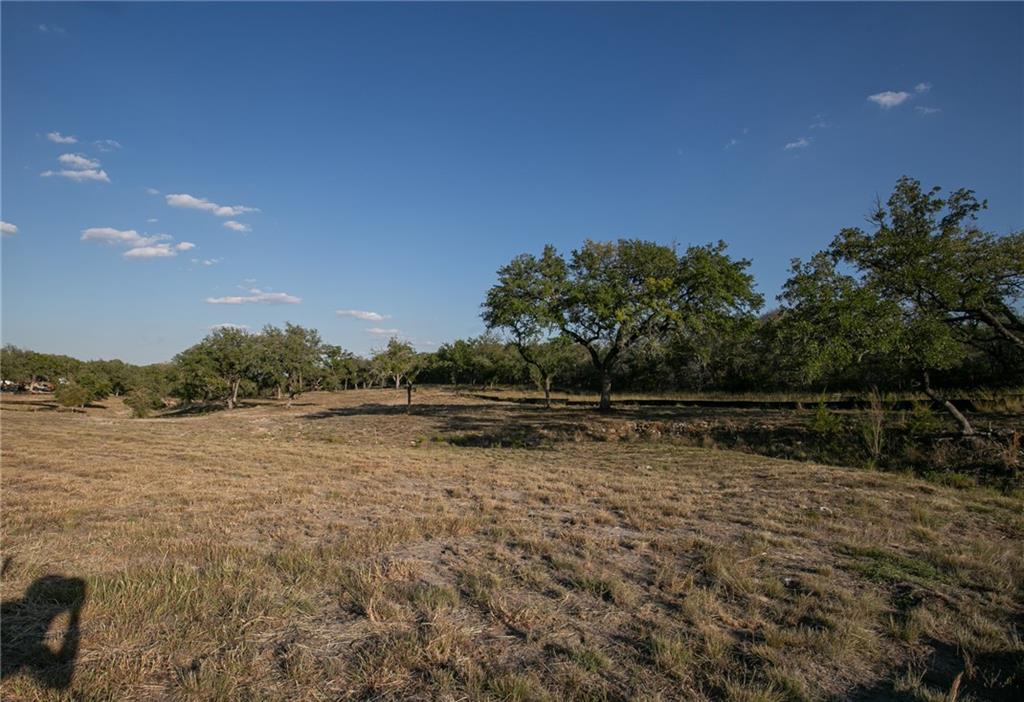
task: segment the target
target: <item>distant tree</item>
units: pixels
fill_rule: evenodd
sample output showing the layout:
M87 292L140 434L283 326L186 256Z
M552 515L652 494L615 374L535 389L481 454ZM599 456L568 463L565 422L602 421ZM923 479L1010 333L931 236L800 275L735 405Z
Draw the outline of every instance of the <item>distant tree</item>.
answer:
M138 368L115 359L116 360L107 360L89 361L82 364L82 372L88 372L104 379L109 388L108 394L119 396L125 393L133 385L135 373Z
M91 401L91 395L89 389L73 382L66 382L61 384L55 389L54 396L57 402L63 407L76 408L83 408Z
M187 405L197 402L206 402L224 397L228 390L228 384L218 373L207 347L201 342L174 356L174 379L170 394L179 398Z
M330 389L348 389L350 384L354 386L358 381L360 369L359 359L352 353L338 346L325 344L322 357L323 367L322 372L323 384Z
M753 279L746 271L749 261L730 259L724 243L688 248L682 257L671 247L638 240L620 240L611 244L588 241L566 261L549 245L540 258L523 254L498 271L499 280L485 299L483 317L491 326L513 329L512 324L527 331L555 329L585 348L600 379L600 410L610 410L613 372L623 354L640 340L664 336L674 329L705 327L724 317L750 314L760 306L762 298L753 291Z
M98 401L107 398L112 392L111 384L107 377L101 373L89 368L87 363L86 369L75 378L75 383L86 391L88 395L88 402Z
M409 379L414 375L420 364L420 358L410 343L401 341L392 337L385 348L376 352L371 360L380 375L393 380L395 389L399 389L403 378Z
M229 409L236 407L241 384L255 376L258 366L259 354L254 336L244 330L233 328L219 328L211 333L198 344L174 357L179 373L179 394L187 401L221 396L225 400Z
M19 348L10 344L5 344L0 351L0 374L4 380L18 383L29 382L32 378L34 371L32 356L33 352Z
M318 331L286 322L285 332L286 350L286 374L288 381L289 404L296 397L307 389L319 377L322 366L324 345Z
M124 402L132 411L133 417L140 418L148 417L154 409L162 407L163 403L158 393L151 388L144 386L137 386L127 393Z
M557 336L542 342L535 343L525 348L525 353L520 349L523 360L528 364L531 377L544 392L545 406L550 408L551 404L550 394L554 380L566 373L570 372L578 366L581 359L579 354L583 353L578 346L564 336Z
M452 385L475 382L474 373L473 352L471 344L467 340L459 339L450 343L442 344L434 354L434 362L446 381Z

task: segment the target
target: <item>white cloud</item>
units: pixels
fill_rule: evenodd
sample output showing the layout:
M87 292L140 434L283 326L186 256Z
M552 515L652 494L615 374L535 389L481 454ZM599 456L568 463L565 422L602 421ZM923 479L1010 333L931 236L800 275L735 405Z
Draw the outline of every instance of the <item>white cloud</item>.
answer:
M301 298L281 292L274 292L264 291L258 288L248 289L249 295L239 296L209 297L204 300L208 304L229 304L233 305L240 304L300 304Z
M889 109L898 106L910 98L910 94L904 91L886 91L868 96L867 100L872 101L884 109Z
M220 329L233 329L238 330L245 331L249 330L249 326L244 324L224 323L210 325L209 330L214 331Z
M63 165L76 170L93 170L100 168L100 162L97 160L90 159L81 154L66 153L58 156L58 161Z
M159 221L157 218L148 218L147 221L147 223L155 223Z
M120 230L109 227L96 227L82 230L81 241L98 241L110 244L119 244L128 246L133 248L147 246L170 239L170 235L160 234L145 236L140 234L135 230Z
M91 159L81 154L71 153L63 153L57 159L65 168L58 171L50 170L45 171L39 174L43 177L59 176L79 182L89 180L109 183L110 180L106 172L102 169L99 160Z
M801 137L795 141L785 144L784 149L785 150L803 149L809 147L811 143L811 139L805 137Z
M370 334L378 336L397 336L401 334L400 329L390 328L371 327L366 330Z
M729 149L739 144L741 142L737 139L735 138L731 138L726 144L724 148Z
M229 220L225 222L224 221L223 226L232 230L238 232L246 233L251 231L251 226L243 223L232 220Z
M166 234L143 235L134 230L120 230L109 227L99 227L82 230L81 239L85 241L96 241L113 245L119 245L128 248L122 255L127 259L143 259L175 257L179 251L185 251L195 248L195 244L190 242L168 243L173 238Z
M340 309L335 312L340 316L346 316L368 321L380 321L391 318L390 316L371 311L356 310L350 309Z
M157 189L151 187L147 187L145 190L147 194L154 195L159 195L160 191Z
M69 135L67 136L63 135L59 132L53 131L55 132L50 132L46 135L49 140L55 143L64 144L73 144L77 143L77 138Z
M819 119L811 123L809 127L811 129L823 129L828 128L832 125L830 123L824 120Z
M208 267L215 265L223 260L220 258L213 258L211 259L192 259L192 263Z
M918 106L914 108L919 114L926 115L931 115L943 112L940 108L925 106Z
M925 82L921 82L914 87L914 91L919 94L923 94L929 92L932 86L930 83Z
M132 248L127 251L123 254L123 258L135 259L137 258L142 259L171 257L176 256L176 251L168 244L157 244L150 246L143 246Z
M63 34L66 32L65 28L57 25L49 24L40 24L36 26L40 32L47 33L52 33Z
M17 234L18 230L17 226L11 223L0 221L0 234L7 236L11 236Z
M107 152L115 150L121 149L122 145L117 141L113 139L103 139L101 140L97 140L93 142L94 146L101 151Z
M198 198L188 194L169 194L165 196L167 204L174 207L197 209L211 212L217 216L224 217L232 217L251 212L259 212L258 208L239 205L231 206L223 206L203 198Z
M110 181L106 172L101 169L69 170L63 169L59 171L48 170L41 173L41 177L46 177L57 176L67 178L79 182L90 180L109 183Z

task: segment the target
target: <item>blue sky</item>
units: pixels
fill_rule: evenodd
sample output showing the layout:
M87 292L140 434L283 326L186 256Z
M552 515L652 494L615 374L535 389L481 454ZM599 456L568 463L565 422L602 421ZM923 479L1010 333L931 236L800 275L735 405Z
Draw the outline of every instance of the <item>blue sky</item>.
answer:
M2 221L18 230L2 236L2 341L46 351L147 362L167 360L221 322L258 327L287 320L318 328L326 340L365 354L397 330L422 348L482 332L478 307L500 264L550 242L566 252L584 240L636 237L684 245L726 239L733 255L751 258L760 289L772 301L786 276L790 259L822 249L841 227L861 224L876 194L884 197L903 173L946 188L971 187L991 202L982 226L1000 234L1024 227L1024 4L938 4L648 5L2 4ZM338 309L377 313L378 320L338 314Z

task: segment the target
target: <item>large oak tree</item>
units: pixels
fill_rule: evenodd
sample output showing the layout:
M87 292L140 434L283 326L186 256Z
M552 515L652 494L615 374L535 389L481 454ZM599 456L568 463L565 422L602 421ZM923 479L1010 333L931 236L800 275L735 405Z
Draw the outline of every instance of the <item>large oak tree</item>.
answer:
M540 257L523 253L498 271L498 283L489 290L482 315L489 327L506 329L521 348L553 335L562 335L581 345L587 352L600 379L600 410L610 410L613 372L625 352L641 340L661 337L680 328L703 329L725 318L750 314L761 306L762 299L753 289L753 279L746 271L750 261L730 259L724 242L688 248L682 255L674 248L647 241L622 239L615 242L587 241L566 260L549 244Z

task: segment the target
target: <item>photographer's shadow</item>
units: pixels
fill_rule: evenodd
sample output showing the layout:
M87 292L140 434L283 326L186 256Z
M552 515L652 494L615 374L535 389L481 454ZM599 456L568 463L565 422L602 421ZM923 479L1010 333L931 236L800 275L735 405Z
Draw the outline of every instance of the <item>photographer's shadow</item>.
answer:
M22 598L3 602L0 614L0 646L0 679L19 673L32 675L42 686L53 688L67 688L72 680L80 637L79 626L80 614L86 598L86 585L83 579L56 575L48 575L36 579L27 589ZM65 626L50 633L51 626L64 612L69 615Z

